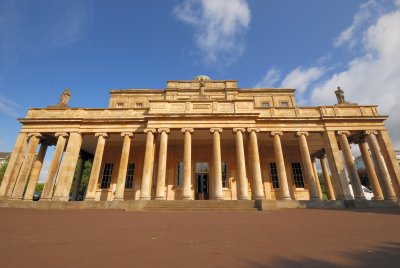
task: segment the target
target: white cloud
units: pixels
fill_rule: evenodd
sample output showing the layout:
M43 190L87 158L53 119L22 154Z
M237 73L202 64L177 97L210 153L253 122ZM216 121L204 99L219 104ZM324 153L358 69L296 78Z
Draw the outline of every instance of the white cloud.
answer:
M228 64L235 60L237 56L241 55L244 48L243 41L243 37L249 25L251 14L246 0L186 0L174 8L173 13L177 19L189 24L195 28L195 42L203 55L207 63L219 63L223 61Z
M281 87L286 88L295 88L297 93L303 94L312 82L316 81L317 80L324 74L325 70L323 67L312 67L308 69L305 69L301 67L298 67L290 72L283 80L281 84Z
M21 105L13 101L8 99L5 97L1 95L0 96L0 113L6 114L6 115L14 117L18 117L21 107Z
M262 79L262 80L258 82L255 86L257 88L270 87L274 87L276 84L280 79L280 72L277 68L273 67L274 68L269 69L266 74Z

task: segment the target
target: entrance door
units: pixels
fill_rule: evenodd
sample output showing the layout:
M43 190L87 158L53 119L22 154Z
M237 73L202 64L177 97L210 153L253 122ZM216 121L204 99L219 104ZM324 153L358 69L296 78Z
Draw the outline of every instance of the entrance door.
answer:
M196 199L201 200L208 200L209 198L209 186L208 173L196 173Z

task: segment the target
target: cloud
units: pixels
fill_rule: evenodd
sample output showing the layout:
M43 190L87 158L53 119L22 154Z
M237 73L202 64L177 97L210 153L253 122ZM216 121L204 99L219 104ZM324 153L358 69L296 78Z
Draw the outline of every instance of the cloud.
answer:
M281 87L286 88L295 88L297 91L297 93L303 94L312 82L316 81L317 80L325 73L325 69L322 67L312 67L307 69L301 68L303 67L298 67L290 72L283 80L281 84Z
M173 13L176 18L194 27L195 31L194 37L196 45L200 49L201 53L204 57L205 62L213 64L222 62L223 61L228 64L235 60L244 51L243 37L247 30L250 22L251 14L246 0L186 0L173 8Z
M255 86L257 88L270 87L274 87L276 84L280 79L280 72L277 68L273 67L274 68L269 69L266 74Z
M14 117L18 117L20 112L21 106L21 105L13 101L8 99L5 97L1 95L0 96L0 113L6 114L6 115Z

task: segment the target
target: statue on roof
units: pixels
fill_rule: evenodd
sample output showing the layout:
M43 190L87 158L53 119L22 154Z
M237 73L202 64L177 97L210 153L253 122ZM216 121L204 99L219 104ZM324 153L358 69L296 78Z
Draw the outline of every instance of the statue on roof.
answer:
M346 104L349 102L345 101L344 92L340 87L337 87L337 90L335 92L336 98L337 96L338 104Z
M62 106L67 106L68 101L69 102L71 95L69 88L67 88L69 87L65 88L64 92L61 94L60 99L59 105Z

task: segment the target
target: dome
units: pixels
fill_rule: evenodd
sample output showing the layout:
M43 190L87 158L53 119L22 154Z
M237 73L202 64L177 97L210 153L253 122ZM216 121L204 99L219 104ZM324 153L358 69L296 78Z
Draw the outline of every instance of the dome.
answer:
M195 77L194 80L210 80L212 79L208 76L204 75L199 75Z

